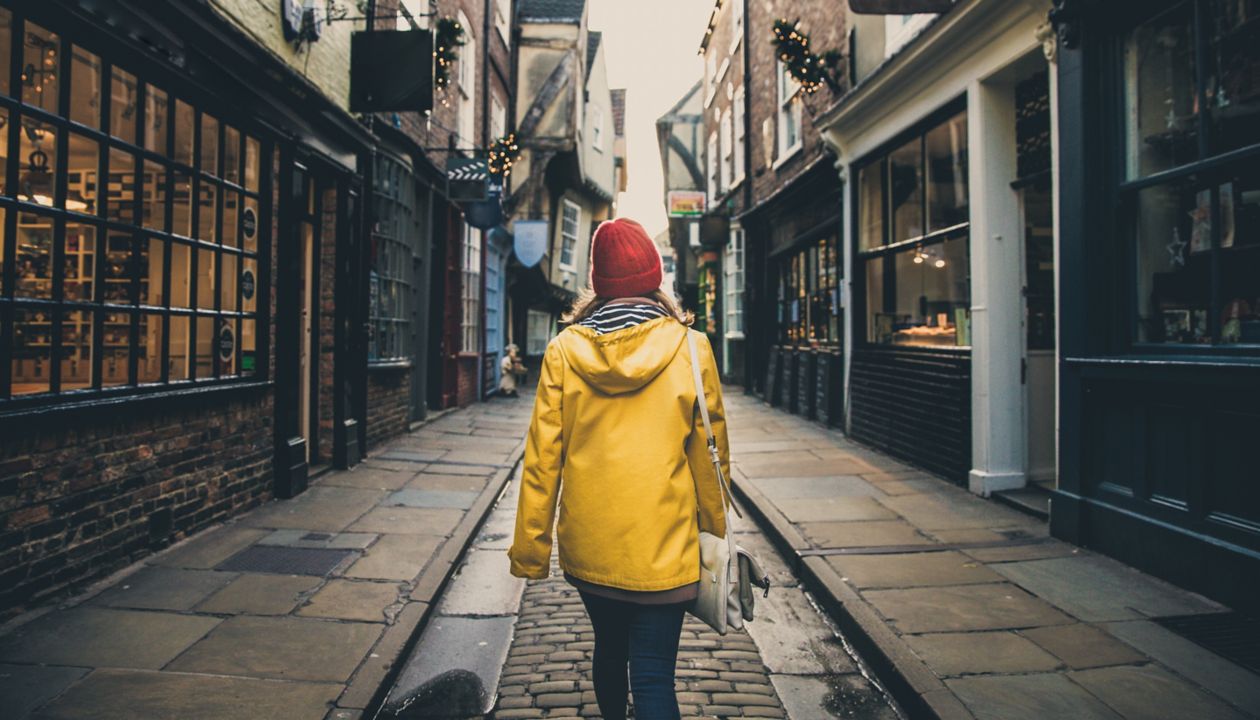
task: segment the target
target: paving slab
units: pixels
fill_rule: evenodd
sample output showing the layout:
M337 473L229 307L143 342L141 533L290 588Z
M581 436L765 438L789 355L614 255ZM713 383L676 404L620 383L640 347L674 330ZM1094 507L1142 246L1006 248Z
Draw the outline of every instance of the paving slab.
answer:
M983 548L974 548L963 550L970 556L982 562L989 563L998 563L1037 560L1072 556L1080 553L1080 549L1064 542L1053 540L1053 541L1016 545L1005 547Z
M382 534L449 535L465 514L459 509L435 508L377 507L364 515L348 529L354 532L370 532Z
M858 588L899 588L940 585L955 585L1000 582L1003 578L960 552L953 551L898 554L831 556L826 559L846 581Z
M171 671L262 677L279 679L345 683L381 634L382 626L372 623L327 621L311 618L238 616L226 620L167 667Z
M834 522L804 523L797 525L815 546L822 548L842 548L917 545L932 545L936 542L919 533L914 526L900 520L886 521Z
M466 509L470 508L480 493L471 491L458 491L408 488L393 493L389 496L384 504L390 506L401 506L427 508L451 508Z
M1043 601L1008 583L867 591L862 596L902 633L948 632L1005 629L1071 624L1073 620Z
M353 564L345 572L343 576L357 578L388 580L411 581L421 572L445 541L445 537L437 535L409 535L383 535Z
M810 605L804 594L791 587L773 588L767 597L758 596L755 600L756 620L745 625L746 631L755 642L761 654L763 662L771 673L794 675L822 675L847 673L857 671L854 664L836 637L817 621L817 610Z
M438 617L429 622L385 702L386 712L396 713L405 706L408 710L406 717L467 717L484 715L493 707L497 696L497 685L512 639L515 617Z
M69 686L89 672L87 668L25 665L0 664L0 706L9 720L23 720L34 710L60 694Z
M458 492L481 492L485 487L489 479L488 476L478 475L439 474L423 472L412 477L405 487L409 489L432 490L442 490Z
M813 478L776 477L772 478L750 478L750 482L766 496L776 501L789 498L830 498L848 496L882 496L878 488L855 475L820 475ZM742 465L737 465L737 469L742 469Z
M93 599L91 604L123 608L183 611L190 610L205 598L222 588L237 577L236 573L207 570L164 567L147 567L135 573Z
M244 517L240 522L254 527L302 529L308 531L339 532L378 504L385 495L385 491L354 488L314 486L294 499L273 501Z
M246 678L103 669L94 672L36 715L41 720L137 720L143 718L178 718L182 720L306 720L323 717L342 689L340 685L297 682L277 682Z
M1142 662L1147 660L1146 656L1094 625L1080 623L1072 625L1025 629L1020 633L1061 660L1070 668L1081 669Z
M322 583L323 579L319 577L292 575L291 576L247 573L240 576L194 608L200 613L225 614L273 615L285 615L291 612L303 598Z
M160 612L81 607L61 612L51 613L0 637L0 661L91 667L116 667L146 669L161 668L220 624L220 619Z
M1107 631L1181 675L1191 680L1234 705L1260 717L1260 677L1155 623L1147 621L1110 623L1103 626Z
M1248 717L1219 700L1155 665L1101 668L1072 672L1069 677L1124 717L1154 720L1185 720L1193 718L1205 720L1244 720Z
M438 462L431 465L428 469L436 474L457 475L463 475L485 477L489 477L502 468L499 465L451 463Z
M218 565L268 534L266 530L246 526L239 524L230 524L209 529L193 536L189 539L156 555L149 560L149 564L161 566L209 569Z
M383 535L342 575L352 578L414 581L446 540L445 536L435 535Z
M320 480L320 485L381 490L396 490L404 486L414 475L414 470L401 471L367 467L360 465L352 469L340 472L332 473Z
M378 535L370 533L326 533L295 529L284 529L274 531L257 542L261 545L323 549L364 549L377 539Z
M486 549L469 551L437 609L441 615L484 616L514 615L520 607L521 593L525 580L511 576L508 571L508 559L503 551Z
M333 618L369 622L385 622L395 614L405 600L405 585L366 581L356 581L333 579L317 591L297 612L299 616Z
M955 693L978 720L1050 719L1095 720L1117 720L1121 717L1092 695L1060 674L1034 674L1018 676L991 676L969 677L946 680L947 687Z
M798 523L806 522L891 520L898 519L897 515L882 505L874 497L855 496L845 497L785 498L771 500L791 522Z
M1175 587L1108 558L1086 553L1070 557L998 564L994 570L1080 619L1093 622L1138 619L1152 616L1179 615L1222 611L1223 607L1202 597Z
M1029 640L1009 631L994 632L944 633L905 636L905 640L939 677L950 677L971 674L1019 673L1055 671L1060 665L1060 661Z
M929 493L882 497L880 502L918 527L927 530L1004 527L1039 526L1044 524L1017 512L971 496L959 487L952 492L939 494Z
M815 460L801 460L799 454L793 453L797 458L793 460L768 459L763 455L754 455L739 461L740 468L749 478L766 478L855 475L870 471L871 467L864 462L853 459Z
M771 674L770 680L782 704L787 717L793 720L830 720L837 718L856 720L895 720L899 717L883 697L861 676L848 675L838 676L811 676Z

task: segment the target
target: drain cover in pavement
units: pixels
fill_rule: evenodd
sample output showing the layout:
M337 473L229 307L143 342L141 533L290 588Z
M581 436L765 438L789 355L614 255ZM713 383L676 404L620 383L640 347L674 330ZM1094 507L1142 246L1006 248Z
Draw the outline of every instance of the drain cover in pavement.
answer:
M217 566L219 570L249 572L325 576L343 561L354 554L353 551L338 549L322 549L256 545L245 549Z
M1154 622L1178 634L1232 662L1260 675L1260 621L1234 612L1153 618Z

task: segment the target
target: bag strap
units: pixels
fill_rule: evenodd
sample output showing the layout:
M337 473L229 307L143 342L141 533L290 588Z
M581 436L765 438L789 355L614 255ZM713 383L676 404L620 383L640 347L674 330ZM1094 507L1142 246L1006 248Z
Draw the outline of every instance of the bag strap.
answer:
M711 459L724 503L724 508L733 509L738 517L743 518L742 514L734 503L727 481L721 468L721 462L707 407L707 398L704 390L695 338L695 331L688 329L687 334L691 364L697 399L702 420L706 435L706 440Z

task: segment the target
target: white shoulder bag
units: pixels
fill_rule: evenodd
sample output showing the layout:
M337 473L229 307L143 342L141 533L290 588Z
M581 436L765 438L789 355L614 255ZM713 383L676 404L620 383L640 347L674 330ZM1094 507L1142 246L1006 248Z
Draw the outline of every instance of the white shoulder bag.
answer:
M742 518L733 501L727 481L722 471L720 457L710 421L693 330L688 330L687 337L698 405L706 434L708 449L724 506L725 538L703 531L699 533L700 557L700 579L698 596L689 611L720 634L725 635L730 628L741 629L745 620L752 621L754 601L752 589L754 585L762 589L768 596L770 580L753 556L735 543L730 514L731 508Z

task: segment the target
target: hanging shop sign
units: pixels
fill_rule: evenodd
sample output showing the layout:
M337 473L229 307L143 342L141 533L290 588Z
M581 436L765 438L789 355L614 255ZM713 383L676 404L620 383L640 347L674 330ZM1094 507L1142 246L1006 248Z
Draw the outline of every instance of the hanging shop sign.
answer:
M356 32L351 36L350 91L350 108L352 112L425 112L433 109L433 36L429 30L413 30L397 31L375 30Z
M241 289L242 297L246 300L251 300L254 296L256 288L256 279L252 270L247 269L243 271L241 278Z
M230 361L234 355L235 349L235 336L234 331L231 325L226 323L221 325L218 335L218 342L219 356L222 361Z
M546 250L549 233L548 222L543 220L517 220L513 226L514 238L514 252L519 262L526 267L532 267L540 262Z
M502 189L500 185L489 185L486 198L482 200L461 203L464 219L467 224L477 229L488 230L500 225L504 220L501 197Z
M949 10L953 4L953 0L849 0L850 9L855 13L866 14L897 15L927 13L940 13Z
M703 215L706 209L707 199L706 193L702 191L669 191L667 197L668 213L670 217L698 217Z
M489 192L489 171L485 160L472 158L452 157L446 161L446 171L448 182L448 196L452 201L463 202L482 200L487 199Z
M257 231L257 214L253 207L246 206L242 213L242 231L246 239L251 240L255 239Z

